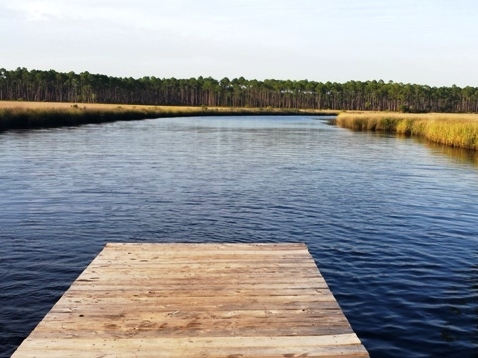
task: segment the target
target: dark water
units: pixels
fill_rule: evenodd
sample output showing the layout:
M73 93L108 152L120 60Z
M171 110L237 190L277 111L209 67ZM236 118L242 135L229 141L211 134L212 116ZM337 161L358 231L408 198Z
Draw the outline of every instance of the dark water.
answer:
M305 242L358 335L373 357L478 357L478 169L475 153L454 152L408 139L351 132L310 117L199 118L152 120L0 134L0 353L9 356L107 242Z

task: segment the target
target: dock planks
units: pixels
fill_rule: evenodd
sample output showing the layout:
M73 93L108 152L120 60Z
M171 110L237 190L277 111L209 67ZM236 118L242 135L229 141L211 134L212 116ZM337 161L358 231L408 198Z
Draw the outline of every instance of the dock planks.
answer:
M108 244L84 271L12 356L15 357L230 357L369 357L367 352L349 324L304 244Z

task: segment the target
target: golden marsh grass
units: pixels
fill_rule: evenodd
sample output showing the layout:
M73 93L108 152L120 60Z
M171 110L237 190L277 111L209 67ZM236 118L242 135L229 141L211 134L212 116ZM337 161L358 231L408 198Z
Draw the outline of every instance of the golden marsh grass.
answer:
M170 106L135 105L121 104L80 103L50 102L7 101L0 101L0 109L10 109L32 111L44 110L49 111L71 111L75 109L79 109L91 111L115 112L122 111L137 111L165 113L184 113L202 111L207 110L207 107ZM220 107L215 107L210 110L225 111L230 111L232 108Z
M454 147L464 148L478 150L478 114L446 114L436 113L422 114L400 113L378 112L341 112L337 118L337 125L346 128L362 131L368 130L392 132L426 138L429 141Z
M204 106L200 107L174 106L157 106L139 105L64 103L40 102L0 101L0 130L19 128L52 127L116 121L123 120L136 120L152 118L189 116L199 115L204 116L229 115L272 115L305 113L310 114L330 114L331 112L312 110L307 110L263 108L245 108L217 107L209 108Z

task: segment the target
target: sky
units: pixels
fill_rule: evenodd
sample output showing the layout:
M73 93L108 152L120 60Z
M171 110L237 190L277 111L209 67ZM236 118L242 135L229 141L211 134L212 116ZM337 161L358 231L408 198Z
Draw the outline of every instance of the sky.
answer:
M223 0L9 0L0 0L0 67L11 71L21 66L30 69L99 73L110 76L139 78L145 76L185 78L210 76L216 79L229 78L296 80L335 82L379 80L440 86L478 87L478 0Z

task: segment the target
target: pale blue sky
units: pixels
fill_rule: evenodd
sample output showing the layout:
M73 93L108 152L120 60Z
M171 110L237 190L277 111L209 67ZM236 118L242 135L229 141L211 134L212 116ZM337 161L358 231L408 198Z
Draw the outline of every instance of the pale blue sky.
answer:
M257 0L174 0L169 1L161 0L0 0L0 66L10 70L20 68L98 73L123 77L139 77L148 76L185 78L211 75L215 79L241 77L263 80L267 78L343 82L350 80L378 80L425 84L433 86L478 86L478 1L474 0Z

